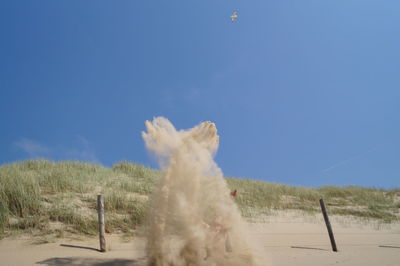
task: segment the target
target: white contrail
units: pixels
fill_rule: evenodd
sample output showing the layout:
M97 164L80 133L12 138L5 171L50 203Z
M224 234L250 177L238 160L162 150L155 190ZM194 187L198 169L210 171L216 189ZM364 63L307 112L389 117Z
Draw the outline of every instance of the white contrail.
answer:
M325 173L330 171L340 166L345 165L352 161L360 158L363 157L373 151L377 149L377 147L375 147L357 155L349 158L345 160L339 162L325 169L321 170L321 172Z

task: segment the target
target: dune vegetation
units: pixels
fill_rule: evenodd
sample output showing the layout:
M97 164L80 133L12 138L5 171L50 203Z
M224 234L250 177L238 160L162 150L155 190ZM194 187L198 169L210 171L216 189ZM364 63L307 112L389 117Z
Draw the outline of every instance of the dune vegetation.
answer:
M135 228L144 222L149 197L155 184L161 175L160 171L129 162L120 162L109 168L94 164L71 161L28 160L0 166L0 238L20 233L26 233L36 236L44 236L63 237L67 235L96 235L97 228L96 195L103 194L105 198L106 233L123 233L128 236L133 234ZM299 187L241 178L226 178L229 188L238 190L235 200L244 217L250 219L270 214L274 210L298 210L310 213L320 212L318 200L323 197L331 215L348 215L366 219L373 219L385 223L399 222L400 216L400 189L387 190L352 186L342 187L326 186L318 188Z

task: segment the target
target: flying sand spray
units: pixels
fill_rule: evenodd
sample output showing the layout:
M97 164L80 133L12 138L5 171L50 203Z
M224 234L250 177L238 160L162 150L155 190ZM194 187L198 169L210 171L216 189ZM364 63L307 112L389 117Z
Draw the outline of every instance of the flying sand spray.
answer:
M162 117L157 117L152 122L146 121L147 132L142 133L147 148L157 155L163 174L151 199L146 232L147 242L146 250L149 266L260 266L246 237L245 227L237 207L231 196L222 172L213 159L219 143L219 137L214 123L204 122L192 129L177 131L169 121Z

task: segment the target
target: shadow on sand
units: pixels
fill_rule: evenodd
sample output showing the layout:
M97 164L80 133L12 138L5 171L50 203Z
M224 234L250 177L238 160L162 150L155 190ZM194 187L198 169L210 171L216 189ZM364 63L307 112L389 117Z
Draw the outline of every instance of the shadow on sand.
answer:
M312 247L298 246L291 246L291 248L302 249L318 250L325 251L329 251L329 250L321 248Z
M60 246L65 247L75 248L84 249L96 251L100 252L100 250L95 248L82 246L73 245L65 244L60 244Z
M136 260L120 259L106 259L84 258L80 258L68 257L66 258L52 258L41 261L35 263L38 264L53 266L62 266L67 265L76 266L80 265L81 266L145 266L145 260L144 258Z
M400 246L385 245L379 245L379 247L384 248L399 248L400 250Z

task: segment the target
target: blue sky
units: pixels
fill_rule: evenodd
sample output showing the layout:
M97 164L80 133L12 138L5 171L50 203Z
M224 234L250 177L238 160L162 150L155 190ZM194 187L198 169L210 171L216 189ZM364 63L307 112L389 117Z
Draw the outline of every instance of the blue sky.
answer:
M225 1L221 0L121 1L42 1L1 1L0 6L0 164L31 158L72 159L94 162L109 166L124 159L155 167L156 163L146 151L141 136L145 121L157 116L167 117L179 129L190 128L202 121L210 120L216 123L222 141L216 159L226 176L238 176L282 183L308 186L335 185L358 185L390 188L399 187L400 145L400 1L340 0L283 0ZM233 24L229 18L233 11L238 11L238 19Z

